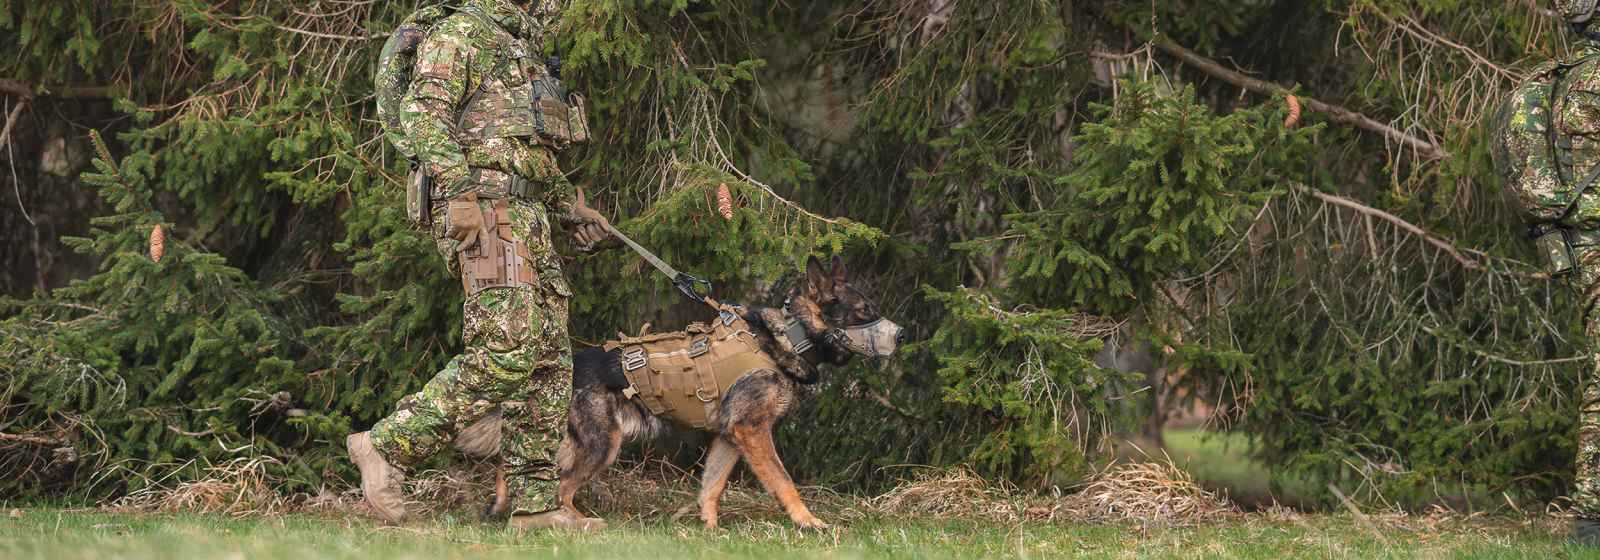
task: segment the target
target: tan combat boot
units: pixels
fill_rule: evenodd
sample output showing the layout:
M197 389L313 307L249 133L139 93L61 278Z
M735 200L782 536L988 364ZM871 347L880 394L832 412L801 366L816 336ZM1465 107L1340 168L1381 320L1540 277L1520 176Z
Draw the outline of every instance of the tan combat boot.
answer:
M530 514L522 513L514 514L508 522L508 528L520 531L535 529L548 529L572 531L587 533L597 532L606 528L608 524L601 518L587 518L562 509L557 509L543 512Z
M362 478L362 489L364 498L381 519L389 523L400 523L406 514L401 482L406 478L400 470L390 465L374 447L369 432L360 432L347 436L347 450L352 461L359 468Z

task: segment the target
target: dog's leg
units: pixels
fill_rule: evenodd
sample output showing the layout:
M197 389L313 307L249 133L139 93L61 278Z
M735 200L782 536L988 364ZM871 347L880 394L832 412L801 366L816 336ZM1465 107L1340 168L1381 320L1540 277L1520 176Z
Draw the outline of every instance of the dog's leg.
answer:
M577 492L605 471L616 458L622 442L623 431L620 423L612 412L606 397L597 395L581 395L579 399L575 399L569 411L569 423L568 430L557 456L560 481L558 488L558 496L561 507L571 513L582 516L582 512L575 507L574 499Z
M510 503L508 486L505 474L505 468L503 464L498 464L495 469L495 478L494 499L485 512L485 516L490 519L498 519L508 513Z
M734 443L763 485L784 507L795 524L801 528L824 529L829 526L813 515L801 500L798 491L777 454L772 437L772 423L763 423L759 425L734 425L730 431Z
M740 456L738 449L727 437L719 435L713 441L707 453L701 488L698 498L700 517L708 529L715 529L718 524L720 498L725 489L732 471Z

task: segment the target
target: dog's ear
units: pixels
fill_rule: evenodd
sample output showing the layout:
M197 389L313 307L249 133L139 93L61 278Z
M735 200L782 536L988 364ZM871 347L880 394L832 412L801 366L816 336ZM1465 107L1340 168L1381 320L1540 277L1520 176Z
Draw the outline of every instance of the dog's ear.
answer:
M813 295L832 290L832 278L815 256L808 257L806 268L807 286L807 293Z
M835 255L831 260L832 278L833 286L837 286L848 284L847 270L843 260L839 255Z

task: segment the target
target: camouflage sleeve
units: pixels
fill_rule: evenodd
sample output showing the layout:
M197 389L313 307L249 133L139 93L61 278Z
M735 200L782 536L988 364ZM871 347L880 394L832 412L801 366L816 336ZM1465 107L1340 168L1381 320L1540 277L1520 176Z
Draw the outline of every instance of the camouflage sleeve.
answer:
M452 17L439 24L419 46L413 82L402 102L400 118L405 133L416 141L422 163L439 184L447 187L464 179L468 172L465 150L456 134L457 108L465 101L477 50L472 40L470 27L464 18Z
M1561 109L1561 128L1563 132L1573 135L1589 136L1600 135L1600 91L1574 90L1568 92L1563 101Z

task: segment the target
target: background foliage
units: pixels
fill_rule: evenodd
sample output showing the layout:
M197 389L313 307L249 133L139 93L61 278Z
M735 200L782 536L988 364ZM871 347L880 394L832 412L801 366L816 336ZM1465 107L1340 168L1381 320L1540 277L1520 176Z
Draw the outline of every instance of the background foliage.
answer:
M1197 399L1216 408L1223 427L1247 433L1273 468L1382 495L1420 493L1438 483L1555 496L1570 479L1576 310L1564 288L1533 275L1531 248L1492 181L1483 128L1488 106L1534 62L1566 51L1563 34L1538 3L1482 0L1217 0L1196 11L1182 3L912 0L777 2L757 0L572 0L553 42L576 89L588 93L597 141L562 158L622 229L740 301L774 303L805 255L843 253L863 285L919 342L883 368L862 364L831 374L782 430L786 461L803 480L867 488L895 475L891 465L963 463L1028 486L1069 485L1104 460L1111 434L1158 427L1169 410ZM292 490L309 490L351 475L336 441L374 421L429 377L459 345L459 297L427 238L403 223L398 163L377 134L371 94L372 64L385 33L420 3L365 0L0 2L0 85L6 122L0 290L0 495L103 497L199 475L208 464L265 454ZM696 318L636 257L614 252L568 258L576 344L590 344L648 321L660 328ZM1450 154L1434 160L1389 138L1310 111L1290 129L1284 95L1247 91L1162 47L1167 41L1303 95L1351 109ZM718 217L711 192L726 183L736 196L734 219ZM167 257L151 263L145 241L156 224L167 231Z

